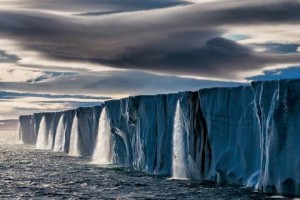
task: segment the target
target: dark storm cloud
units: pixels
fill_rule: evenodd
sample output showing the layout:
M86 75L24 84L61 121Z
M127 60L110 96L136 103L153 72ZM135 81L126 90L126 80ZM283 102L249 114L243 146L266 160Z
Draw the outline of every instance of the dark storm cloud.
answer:
M100 63L104 63L111 66L127 68L139 68L139 66L148 66L152 71L171 72L179 74L195 74L205 76L222 76L227 78L234 77L234 73L244 71L242 70L258 69L267 64L274 64L290 62L300 62L299 55L284 56L266 55L268 54L257 53L246 47L229 40L222 38L213 38L215 39L208 40L203 47L196 47L189 49L180 49L176 52L170 52L166 53L161 57L153 57L153 55L147 51L143 51L141 50L133 54L126 53L128 54L122 57L118 60L99 60Z
M299 54L289 55L275 55L268 53L258 53L247 47L220 37L226 31L228 26L249 24L260 25L271 23L275 26L281 24L298 24L300 20L300 1L274 1L225 1L196 5L191 5L164 9L95 16L71 16L51 14L40 11L0 11L0 32L5 37L18 41L25 48L41 52L46 56L51 58L71 60L85 60L118 68L146 70L158 72L226 78L236 78L237 74L246 71L260 69L268 65L284 63L300 62ZM120 7L125 8L127 3L119 1ZM119 6L111 4L114 9L119 11ZM146 9L146 4L142 3Z
M0 49L0 63L13 63L17 61L18 61L18 59L16 55L12 55L8 54L4 51L1 51Z
M213 8L206 11L206 12L213 11L207 18L211 17L209 21L210 23L229 24L227 23L235 24L243 24L247 25L252 24L268 24L272 23L276 24L283 23L294 23L298 24L300 19L300 15L299 11L300 5L300 0L288 0L284 1L280 0L260 0L262 1L254 0L246 0L244 1L232 1L216 2Z

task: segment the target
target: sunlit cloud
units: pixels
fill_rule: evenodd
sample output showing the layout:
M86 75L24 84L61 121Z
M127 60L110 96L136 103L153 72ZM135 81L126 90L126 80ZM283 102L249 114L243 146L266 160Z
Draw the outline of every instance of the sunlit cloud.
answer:
M0 95L0 107L6 107L0 110L0 118L14 118L18 115L46 110L58 110L74 108L80 106L93 105L110 98L118 98L130 95L166 93L187 90L195 90L206 87L231 86L248 83L252 80L286 76L291 78L290 73L299 71L295 69L288 71L293 66L299 66L300 60L300 30L297 26L300 22L300 3L296 0L281 1L277 0L254 1L218 0L168 0L164 1L158 0L145 1L135 0L107 0L97 1L75 0L71 3L67 0L0 0Z
M17 66L13 64L6 63L2 64L0 62L0 81L3 82L34 82L35 80L42 79L46 79L50 77L51 75L52 74L47 74L42 71L37 70L33 70L29 68L23 68L19 66Z
M22 49L28 51L27 55L19 56L22 64L27 64L46 59L63 61L92 63L101 67L109 67L121 69L135 69L169 74L206 77L211 77L241 80L241 75L253 71L263 71L265 67L274 64L281 64L286 62L299 63L299 56L285 56L281 54L279 58L275 58L267 52L258 53L247 44L254 44L270 42L281 42L278 38L288 38L286 42L296 42L296 35L292 35L295 28L290 25L299 22L300 17L295 8L300 7L298 1L289 1L285 3L278 1L265 1L261 2L243 1L226 1L226 3L214 2L202 4L192 4L161 9L140 10L126 13L89 16L68 15L64 16L39 10L28 11L28 10L3 11L1 33L17 42ZM225 34L233 33L236 31L249 37L242 40L221 38ZM5 22L13 20L13 25ZM271 33L273 37L265 37ZM262 38L269 38L269 42ZM240 65L234 65L237 61ZM48 61L45 65L52 63ZM254 12L250 15L246 13Z

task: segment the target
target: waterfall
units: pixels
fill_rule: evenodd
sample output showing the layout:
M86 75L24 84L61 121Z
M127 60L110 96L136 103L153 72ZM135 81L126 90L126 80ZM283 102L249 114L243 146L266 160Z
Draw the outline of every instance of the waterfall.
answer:
M55 138L54 151L64 151L65 141L65 134L64 119L64 115L61 115L57 128L56 134Z
M98 134L96 143L96 147L93 153L93 158L92 162L96 164L107 164L112 163L112 142L111 131L110 122L107 116L107 112L105 107L101 113L99 120L98 127Z
M179 101L177 101L176 110L174 119L173 134L173 146L172 151L173 149L172 164L172 177L176 179L184 179L188 178L186 167L187 160L185 150L185 141L186 143L185 133L183 125L182 111L180 105Z
M37 140L36 144L36 148L39 149L47 149L48 138L47 137L46 122L45 117L42 117L39 127Z
M52 120L49 132L48 131L48 135L46 147L45 149L52 149L53 143L53 138L55 127L54 119L52 119Z
M74 156L80 156L80 153L78 147L78 119L76 115L75 114L73 121L71 132L70 144L69 149L69 155Z

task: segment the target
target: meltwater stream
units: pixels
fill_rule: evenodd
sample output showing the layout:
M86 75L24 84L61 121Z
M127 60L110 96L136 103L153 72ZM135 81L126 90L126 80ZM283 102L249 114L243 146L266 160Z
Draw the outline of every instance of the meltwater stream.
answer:
M107 116L107 112L105 107L101 113L99 120L98 130L98 134L97 138L96 147L93 153L93 158L92 162L96 164L108 164L112 163L112 146L111 129L109 120Z
M74 156L79 156L80 154L78 147L78 119L75 115L72 125L72 130L70 131L74 134L71 134L69 150L69 155Z
M226 199L266 199L267 197L263 194L249 189L230 186L225 186L208 183L203 183L184 180L171 180L165 177L153 176L127 168L121 168L116 166L108 165L100 166L89 164L91 158L81 158L69 156L64 153L45 150L36 150L34 146L28 146L17 143L9 144L5 141L0 141L0 199L105 199L205 199L209 200Z

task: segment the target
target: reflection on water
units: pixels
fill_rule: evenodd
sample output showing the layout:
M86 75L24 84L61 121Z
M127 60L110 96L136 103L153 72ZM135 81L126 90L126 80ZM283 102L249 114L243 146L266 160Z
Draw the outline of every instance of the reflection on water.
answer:
M122 199L223 199L266 199L265 195L255 192L250 189L244 189L236 187L224 186L213 184L188 181L171 180L164 177L152 176L126 168L121 168L110 165L101 167L96 165L86 164L91 161L87 158L71 157L59 152L41 151L37 150L32 146L27 146L15 143L11 144L4 143L1 139L0 150L0 199L31 198L35 199L44 198L50 199L69 198Z
M1 144L0 153L0 199L7 198L52 198L56 199L61 198L86 198L109 199L207 199L265 199L264 195L260 193L255 193L250 189L243 189L235 187L223 186L208 183L202 184L195 182L188 181L170 180L163 177L151 176L125 168L120 168L113 166L102 167L86 164L90 161L84 158L69 157L62 153L46 151L39 151L31 147L18 144L11 145Z

